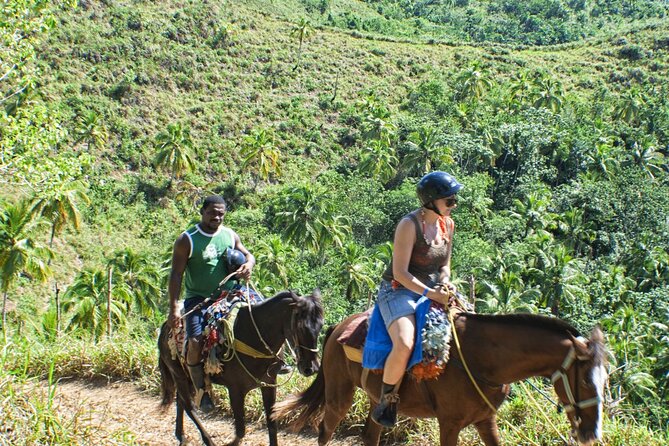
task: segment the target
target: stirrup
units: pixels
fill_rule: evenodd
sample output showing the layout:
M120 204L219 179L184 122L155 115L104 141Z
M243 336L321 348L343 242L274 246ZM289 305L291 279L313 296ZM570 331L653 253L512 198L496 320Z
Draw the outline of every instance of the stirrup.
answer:
M379 402L373 410L371 414L371 419L376 423L382 426L390 428L396 424L397 418L397 405L400 399L398 393L392 392L381 396Z
M204 413L209 413L214 410L215 406L209 394L209 392L202 388L197 389L194 397L194 403L197 408Z

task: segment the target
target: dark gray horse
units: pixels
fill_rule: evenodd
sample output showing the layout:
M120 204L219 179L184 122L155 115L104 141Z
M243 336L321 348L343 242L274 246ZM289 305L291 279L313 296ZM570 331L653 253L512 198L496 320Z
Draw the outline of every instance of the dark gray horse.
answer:
M269 434L270 446L277 446L277 424L270 417L276 398L276 378L279 367L277 355L285 340L291 345L297 357L297 368L304 376L310 376L319 370L317 343L320 331L323 325L323 313L319 291L314 291L311 296L301 297L290 291L284 291L258 304L240 309L234 325L234 337L266 357L256 358L240 352L224 363L222 372L210 376L212 383L223 385L227 387L235 424L235 438L228 445L238 445L245 434L244 402L247 392L260 386ZM162 406L166 409L176 399L177 409L175 435L180 442L184 442L183 417L184 411L196 425L206 446L214 446L213 442L195 411L192 399L194 389L187 371L178 358L173 360L169 345L170 330L166 322L162 327L158 343L159 351L159 366L161 374Z

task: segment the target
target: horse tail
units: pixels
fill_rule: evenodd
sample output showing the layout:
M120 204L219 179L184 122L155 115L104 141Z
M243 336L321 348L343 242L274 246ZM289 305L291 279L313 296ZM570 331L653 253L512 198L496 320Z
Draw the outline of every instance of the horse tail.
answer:
M176 383L173 375L168 365L165 361L164 355L167 344L167 337L169 334L169 330L166 323L164 323L161 330L158 342L159 356L159 367L161 379L160 381L161 387L162 400L160 405L162 409L166 409L171 405L175 398L176 394Z
M274 405L272 416L274 420L290 419L288 425L289 429L297 432L304 428L305 425L310 425L315 428L320 422L324 414L325 392L325 378L322 366L319 370L315 379L309 387L300 393L291 395L285 400ZM335 327L336 326L330 326L326 333L323 345L325 346Z

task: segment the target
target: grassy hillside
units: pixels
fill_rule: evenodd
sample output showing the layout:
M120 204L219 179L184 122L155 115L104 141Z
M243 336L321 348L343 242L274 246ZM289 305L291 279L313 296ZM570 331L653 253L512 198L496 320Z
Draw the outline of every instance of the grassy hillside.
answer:
M18 337L29 331L43 332L46 347L55 337L55 284L65 305L61 330L95 343L107 329L101 321L83 327L73 316L83 298L93 296L98 308L104 308L107 267L125 253L138 256L143 287L132 288L126 314L115 321L115 332L137 333L143 346L163 316L166 303L164 281L173 240L197 215L197 202L205 193L225 194L232 210L225 218L259 259L254 278L267 295L287 286L305 292L317 286L323 289L328 324L366 306L387 256L394 225L403 214L417 206L413 185L427 170L442 169L455 173L465 186L455 219L454 276L462 291L469 293L468 276L475 275L478 312L530 311L559 316L586 331L599 322L605 329L614 359L609 444L662 444L666 439L668 386L669 236L666 223L669 215L669 26L663 1L531 2L519 4L497 1L414 2L334 0L83 2L57 10L48 33L35 21L34 59L19 46L2 56L4 108L0 123L2 190L0 194L0 247L10 252L11 208L20 199L49 198L75 184L91 200L75 199L83 220L77 231L69 221L56 229L51 213L25 227L24 235L37 244L52 245L51 275L44 285L22 264L6 275L7 257L0 255L2 289L12 308L3 327ZM157 160L167 141L193 157L193 167L170 166ZM625 429L632 422L658 437ZM75 283L88 286L87 296L73 292ZM113 283L124 284L128 276L117 276ZM149 296L154 306L139 305ZM9 69L20 58L20 70Z

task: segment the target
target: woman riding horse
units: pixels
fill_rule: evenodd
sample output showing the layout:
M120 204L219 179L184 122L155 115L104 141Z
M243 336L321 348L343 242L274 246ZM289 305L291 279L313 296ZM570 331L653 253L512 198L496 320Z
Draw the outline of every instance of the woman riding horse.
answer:
M457 204L456 194L463 188L452 175L439 171L426 174L417 184L417 191L422 207L404 216L396 227L392 261L383 275L377 298L377 304L392 342L392 349L385 362L380 401L372 413L372 420L383 426L391 427L396 423L397 390L404 374L414 345L416 326L416 304L422 295L446 306L456 287L450 283L450 262L455 226L450 214Z

